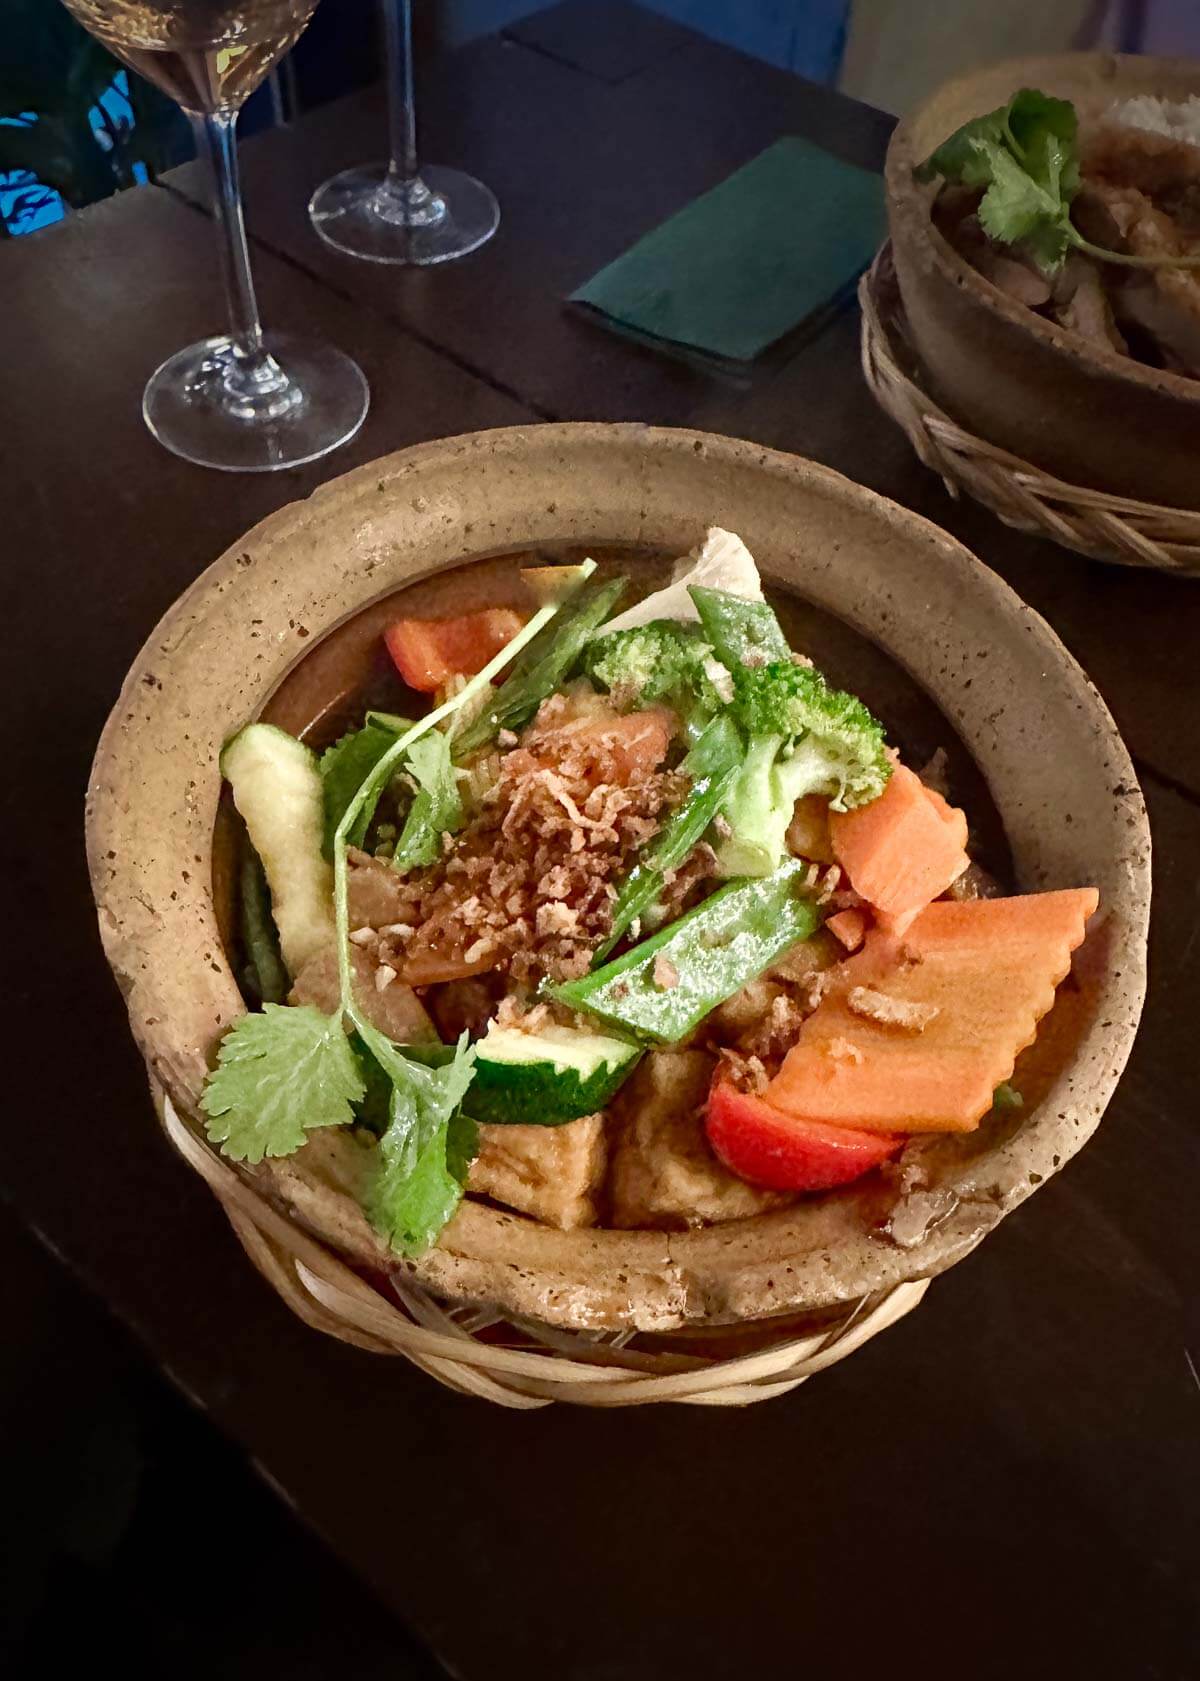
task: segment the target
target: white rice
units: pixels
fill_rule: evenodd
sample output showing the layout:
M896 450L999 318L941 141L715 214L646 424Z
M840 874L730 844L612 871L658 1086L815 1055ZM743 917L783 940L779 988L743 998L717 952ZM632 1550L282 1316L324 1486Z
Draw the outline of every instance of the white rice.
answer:
M1106 113L1107 118L1124 126L1136 128L1178 140L1200 145L1200 97L1193 95L1182 101L1165 100L1155 96L1142 95L1114 103Z

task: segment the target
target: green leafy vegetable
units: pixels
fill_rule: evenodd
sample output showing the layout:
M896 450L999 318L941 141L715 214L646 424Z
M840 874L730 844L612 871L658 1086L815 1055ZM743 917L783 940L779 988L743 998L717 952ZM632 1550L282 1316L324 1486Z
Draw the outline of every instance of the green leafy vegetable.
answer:
M672 1044L686 1037L710 1011L763 971L785 950L814 933L821 914L802 886L807 866L803 860L789 859L768 879L733 882L719 890L683 917L601 969L579 980L545 988L547 994L572 1008L587 1011L639 1037Z
M350 955L346 843L364 807L372 806L379 792L418 743L459 710L466 707L527 644L532 644L559 609L553 605L543 608L464 688L398 737L372 770L343 813L334 837L334 897L340 988L339 1021L352 1026L363 1058L374 1063L391 1084L387 1125L380 1142L379 1171L366 1199L368 1214L395 1248L412 1255L431 1244L460 1201L467 1168L478 1144L474 1124L461 1115L460 1104L472 1077L475 1052L462 1040L451 1062L435 1067L433 1057L408 1053L377 1030L363 1015L354 996ZM372 1073L373 1115L378 1114L379 1080ZM444 748L434 745L429 762L439 762Z
M289 986L288 974L282 960L278 933L272 917L269 891L261 859L247 837L244 842L242 862L239 874L239 891L242 939L253 992L261 1003L283 1003Z
M995 1090L993 1097L993 1108L1001 1110L1010 1110L1024 1107L1023 1095L1010 1082L1003 1082Z
M442 854L442 834L456 831L463 822L463 808L451 752L451 741L448 733L435 729L415 742L404 762L404 770L417 782L417 790L395 849L393 864L399 871L430 865Z
M709 723L679 767L692 779L688 794L661 829L642 850L614 903L610 936L594 955L593 968L600 964L631 925L657 901L664 889L666 872L679 868L704 834L728 797L745 753L740 734L728 715L722 712Z
M324 856L331 861L333 854L333 836L347 808L366 778L397 739L399 731L370 720L380 720L384 715L370 713L367 725L343 736L323 753L319 763L324 795ZM350 845L363 845L376 802L363 806L347 838Z
M262 1012L246 1015L221 1042L216 1070L210 1075L201 1099L208 1135L232 1159L258 1164L264 1157L288 1156L304 1143L307 1129L348 1124L353 1118L351 1106L364 1096L364 1082L339 1018L328 1018L312 1007L266 1004Z
M790 659L791 651L774 611L767 602L747 600L725 591L692 585L688 591L700 616L701 624L717 658L732 672L742 665L750 666Z
M461 1113L460 1105L472 1079L475 1052L463 1035L452 1061L439 1068L428 1067L391 1049L384 1066L393 1083L388 1125L379 1143L379 1164L364 1201L370 1219L398 1252L412 1257L428 1248L454 1212L460 1200L471 1160L479 1149L476 1124ZM370 1047L378 1055L380 1045Z
M566 601L555 623L527 642L511 673L478 716L456 736L455 753L460 759L488 744L502 728L518 731L534 714L543 700L557 690L580 658L593 633L608 618L628 583L625 577L582 590ZM529 624L534 625L549 609L544 609ZM521 639L517 637L506 651L512 650Z
M1083 238L1070 219L1070 205L1081 183L1075 106L1035 89L1021 89L1005 105L967 123L943 142L915 172L918 180L942 179L972 188L985 188L977 213L983 230L997 242L1023 245L1044 273L1054 276L1073 247L1101 260L1135 267L1200 266L1200 257L1162 255L1147 257L1106 250Z
M346 804L333 835L333 872L340 994L338 1009L328 1018L312 1007L267 1005L261 1013L248 1014L225 1036L201 1100L210 1137L233 1159L255 1162L296 1151L312 1127L350 1125L357 1105L364 1123L390 1139L370 1202L389 1237L410 1252L432 1242L457 1203L475 1142L474 1124L462 1118L457 1107L471 1077L474 1053L462 1043L439 1068L432 1053L406 1054L364 1018L354 997L348 939L347 844L380 792L421 738L474 699L558 611L551 605L535 614L519 635L456 695L391 741Z

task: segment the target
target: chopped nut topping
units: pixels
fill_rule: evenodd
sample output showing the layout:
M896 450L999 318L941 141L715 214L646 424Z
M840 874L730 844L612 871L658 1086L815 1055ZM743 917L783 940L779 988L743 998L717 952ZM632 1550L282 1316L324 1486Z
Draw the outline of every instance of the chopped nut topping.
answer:
M655 985L661 989L666 990L672 989L679 984L679 973L673 962L661 952L655 959L653 967L653 980Z
M840 885L842 877L842 870L837 864L829 865L821 878L818 896L818 902L823 904L831 900Z
M351 931L348 937L350 942L358 946L365 946L374 942L377 937L376 930L368 926L364 926Z
M377 968L374 975L375 991L382 993L396 980L397 971L389 965L384 964Z
M866 986L858 986L851 989L847 997L848 1008L855 1014L887 1026L894 1026L907 1031L920 1032L940 1013L937 1004L904 1001Z
M512 729L502 728L497 733L497 744L501 747L507 749L517 746L519 737Z

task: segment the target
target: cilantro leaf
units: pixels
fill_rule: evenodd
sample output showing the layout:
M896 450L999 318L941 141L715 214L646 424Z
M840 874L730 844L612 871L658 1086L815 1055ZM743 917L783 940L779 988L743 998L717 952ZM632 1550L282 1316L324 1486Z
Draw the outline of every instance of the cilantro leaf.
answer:
M393 864L399 871L432 864L441 854L442 833L456 831L463 822L463 809L451 753L450 737L443 731L436 729L414 742L403 767L419 785L395 849Z
M217 1067L208 1079L201 1099L208 1135L230 1159L257 1164L266 1156L286 1156L302 1146L308 1129L349 1124L354 1119L351 1106L365 1095L362 1077L338 1015L326 1017L313 1007L267 1004L261 1013L247 1015L221 1040Z
M979 221L990 238L1002 243L1023 243L1044 273L1052 276L1060 268L1069 248L1081 242L1070 220L1070 202L1079 186L1077 119L1073 104L1032 89L1022 89L1003 107L965 124L945 141L915 173L923 181L938 175L971 188L986 188L978 210Z
M368 1216L396 1251L413 1257L430 1247L460 1202L469 1165L479 1147L476 1124L462 1114L460 1105L472 1079L475 1054L464 1033L451 1062L435 1069L405 1058L385 1041L384 1065L393 1082L389 1124L379 1143L377 1172L364 1200Z
M987 160L991 180L978 209L979 222L990 237L1004 243L1014 243L1029 236L1043 222L1057 222L1066 212L1061 200L1040 185L1004 147L994 142L975 141L976 150Z
M915 172L918 180L927 181L937 176L970 187L987 186L991 177L986 161L986 145L1003 145L1008 107L1001 107L963 125L941 144Z
M399 732L370 721L365 727L348 733L324 752L319 763L324 795L324 826L323 851L326 858L332 861L334 833L366 778L398 738ZM349 845L362 846L376 803L372 801L359 811L346 837Z

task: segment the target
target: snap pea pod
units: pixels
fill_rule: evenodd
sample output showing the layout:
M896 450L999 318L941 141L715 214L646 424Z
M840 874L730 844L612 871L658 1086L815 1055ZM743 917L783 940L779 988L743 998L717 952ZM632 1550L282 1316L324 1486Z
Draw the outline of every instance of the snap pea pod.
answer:
M240 876L241 935L252 980L263 1003L283 1004L288 992L289 980L280 952L279 937L273 920L269 889L259 855L246 838L244 845Z
M541 702L559 688L581 656L593 633L611 614L628 581L623 576L590 590L586 589L559 610L557 617L528 645L484 710L455 736L455 754L460 760L490 742L502 728L518 730L532 718Z
M732 672L742 665L756 666L791 659L791 650L773 609L765 602L749 601L724 591L692 585L689 592L700 618L705 635L718 659Z
M580 980L545 988L547 995L573 1008L591 1013L642 1038L672 1044L686 1037L710 1011L764 970L786 949L814 934L822 914L801 886L808 865L802 860L788 859L769 877L734 881L684 916L616 960Z
M615 900L610 935L594 956L592 968L597 969L631 924L658 900L664 888L666 873L681 866L721 809L745 755L740 733L724 712L707 724L679 768L693 779L688 795L654 838L643 849Z

